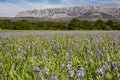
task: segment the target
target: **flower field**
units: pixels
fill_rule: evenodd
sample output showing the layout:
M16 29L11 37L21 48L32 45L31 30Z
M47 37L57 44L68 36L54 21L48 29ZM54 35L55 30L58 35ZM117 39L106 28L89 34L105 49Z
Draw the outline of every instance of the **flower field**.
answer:
M21 32L23 31L19 32L0 32L0 80L119 80L120 78L120 32L118 31L81 31L83 32L77 31L42 31L44 32L36 31L31 31L25 32L27 31Z

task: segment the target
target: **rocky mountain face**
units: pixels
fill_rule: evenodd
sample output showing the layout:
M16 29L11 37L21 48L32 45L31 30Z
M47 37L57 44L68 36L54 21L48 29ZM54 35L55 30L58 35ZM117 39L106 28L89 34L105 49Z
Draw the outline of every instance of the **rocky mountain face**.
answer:
M106 20L110 19L115 20L120 20L120 8L115 8L99 7L90 6L88 7L73 7L59 8L43 9L37 9L25 11L21 12L16 15L16 17L35 17L48 20L60 20L64 19L66 20L74 18L84 19L88 19L89 21L89 19L94 20L101 19Z

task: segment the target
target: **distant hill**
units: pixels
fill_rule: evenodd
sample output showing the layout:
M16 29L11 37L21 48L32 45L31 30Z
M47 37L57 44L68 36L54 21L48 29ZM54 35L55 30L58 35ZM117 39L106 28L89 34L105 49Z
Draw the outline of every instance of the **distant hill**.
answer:
M105 7L99 7L90 6L86 7L73 7L57 8L42 9L38 9L23 11L18 13L18 15L17 13L15 17L0 17L0 19L10 19L14 21L17 20L25 19L31 21L35 22L38 21L66 21L70 20L74 18L77 18L81 20L86 20L95 21L99 19L101 19L105 21L108 20L112 20L116 22L116 21L120 21L120 8L114 8L116 7L111 8Z
M98 7L91 6L87 7L74 7L58 8L42 9L37 9L25 11L21 12L16 15L16 17L35 17L32 19L37 18L38 18L42 20L69 20L73 18L83 19L84 21L84 19L91 20L95 20L99 19L106 20L110 19L113 20L120 20L120 8L114 8L116 7L112 8L104 7Z

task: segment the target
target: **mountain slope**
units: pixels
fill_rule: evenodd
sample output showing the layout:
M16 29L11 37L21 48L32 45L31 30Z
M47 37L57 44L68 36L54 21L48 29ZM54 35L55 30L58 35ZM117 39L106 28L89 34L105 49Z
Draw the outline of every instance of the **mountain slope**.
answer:
M40 18L46 20L64 20L64 19L66 20L74 18L85 19L93 19L91 20L101 19L105 20L109 19L116 20L120 20L120 8L115 8L99 7L90 6L88 7L73 7L59 8L43 9L37 9L25 11L21 12L16 15L16 17L35 17Z

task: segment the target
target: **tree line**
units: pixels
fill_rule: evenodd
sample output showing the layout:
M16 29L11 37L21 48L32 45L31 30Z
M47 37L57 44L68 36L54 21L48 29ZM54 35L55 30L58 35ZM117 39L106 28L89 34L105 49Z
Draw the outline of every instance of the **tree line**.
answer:
M35 22L31 22L27 20L22 20L12 21L9 19L4 20L0 20L0 29L4 29L15 30L120 30L120 22L114 22L111 20L106 21L100 20L95 21L97 22L93 22L86 20L80 20L75 18L71 20L67 22L68 21L61 21L57 22L45 21Z

